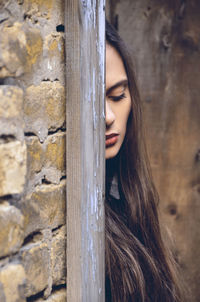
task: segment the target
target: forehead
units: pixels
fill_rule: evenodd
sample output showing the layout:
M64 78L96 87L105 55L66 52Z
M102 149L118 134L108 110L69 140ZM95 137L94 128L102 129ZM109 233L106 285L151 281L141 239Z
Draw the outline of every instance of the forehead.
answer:
M114 47L110 46L111 45L106 44L106 89L108 89L117 83L118 82L127 79L127 77L123 62L119 54Z

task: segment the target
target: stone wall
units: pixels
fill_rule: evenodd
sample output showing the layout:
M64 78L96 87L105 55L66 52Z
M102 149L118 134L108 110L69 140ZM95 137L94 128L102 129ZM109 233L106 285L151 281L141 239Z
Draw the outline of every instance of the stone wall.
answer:
M148 0L108 0L108 15L130 48L133 57L145 113L148 146L153 173L156 185L160 195L160 216L162 225L166 227L173 242L172 249L180 265L181 272L180 276L184 277L186 292L186 301L193 302L199 301L200 291L199 283L200 273L200 262L199 258L200 252L200 169L200 87L199 83L200 79L200 2L196 0L187 1L183 0L170 1Z
M66 300L65 228L65 184L66 180L65 161L65 120L64 29L64 0L1 0L0 5L0 302L42 301L55 302L62 302Z

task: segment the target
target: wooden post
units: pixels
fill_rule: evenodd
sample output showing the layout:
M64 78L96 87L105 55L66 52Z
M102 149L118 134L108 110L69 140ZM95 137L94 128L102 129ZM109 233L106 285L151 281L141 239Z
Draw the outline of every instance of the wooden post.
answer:
M145 117L147 143L154 180L160 196L159 210L160 222L171 236L164 237L166 244L167 238L180 265L180 274L184 280L185 292L184 301L195 302L200 301L200 288L199 284L200 266L199 256L200 252L200 134L200 47L200 4L199 0L188 1L124 0L107 0L110 5L110 13L112 22L118 20L119 33L132 49L133 57L136 67L140 91L144 109Z
M104 92L105 30L105 0L65 0L66 51L66 97L67 119L67 302L101 302L105 301L104 294L105 272L104 257L105 252L104 241L104 194L105 164L105 137Z

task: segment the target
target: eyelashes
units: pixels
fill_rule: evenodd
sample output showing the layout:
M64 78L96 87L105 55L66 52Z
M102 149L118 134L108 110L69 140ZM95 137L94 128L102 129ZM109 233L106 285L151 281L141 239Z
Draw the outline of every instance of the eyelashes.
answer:
M116 96L108 96L109 99L111 99L116 102L121 100L125 98L126 98L126 97L125 93L120 94L122 95Z

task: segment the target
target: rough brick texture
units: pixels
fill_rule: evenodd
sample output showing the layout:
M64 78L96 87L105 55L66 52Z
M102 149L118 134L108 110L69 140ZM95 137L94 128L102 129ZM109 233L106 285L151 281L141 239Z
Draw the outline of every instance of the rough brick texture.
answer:
M65 250L66 246L66 231L65 227L62 227L60 230L56 231L53 237L52 243L51 254L52 273L53 279L53 283L56 284L63 284L65 283L66 269L65 254L62 252Z
M0 195L17 194L22 193L23 191L23 187L25 183L26 167L26 146L25 144L18 141L11 141L8 143L0 144L0 155L1 153L0 160Z
M65 223L65 215L66 217L65 208L65 199L66 193L65 188L66 184L64 180L58 185L46 185L38 186L32 194L28 195L26 199L21 203L21 208L25 218L25 234L27 235L42 229L49 228L53 229Z
M23 117L23 113L22 109L23 103L23 90L20 88L15 86L7 85L0 85L0 101L1 99L0 106L0 136L13 136L20 140L23 140L23 123L24 125Z
M1 204L0 205L0 257L7 255L12 252L16 252L20 247L23 242L24 238L24 218L22 214L16 207L9 205L8 201Z
M42 52L42 41L41 34L39 30L35 28L31 28L24 24L17 22L11 25L9 21L5 24L1 24L0 38L1 42L0 47L0 66L1 64L0 76L1 78L14 76L17 77L22 75L31 70L33 66L37 61Z
M35 301L62 302L66 301L66 262L65 258L66 238L66 199L65 126L65 62L64 39L63 27L64 21L64 1L60 0L11 0L7 1L3 0L0 4L0 302L16 302Z
M49 253L47 244L38 242L28 245L28 247L24 247L22 251L21 252L21 259L27 278L26 286L26 290L25 291L27 296L30 296L35 294L41 291L48 286L49 265L48 264Z
M63 127L65 120L65 102L64 87L58 82L54 82L46 81L37 86L33 85L27 88L26 93L24 104L24 114L26 126L26 132L33 132L39 137L42 142L46 139L49 131L54 131L59 128Z
M3 118L7 119L11 118L15 118L21 116L22 112L23 94L23 90L18 87L2 85L1 87L0 85L0 96L1 100L0 107L0 115L1 119Z
M3 302L12 302L16 301L24 302L26 301L25 296L25 292L24 290L26 282L26 277L23 266L20 264L9 264L0 269L0 301Z
M65 148L66 144L65 139L65 133L57 133L48 137L43 144L40 143L37 137L28 137L26 141L27 141L27 153L29 169L28 170L29 185L35 185L41 183L41 180L44 179L49 182L56 184L60 183L60 178L65 175L66 171L65 170L65 157L62 156L65 152Z
M42 302L46 301L47 302L66 302L66 291L63 289L60 290L53 293L52 294L47 300L41 299L36 300L36 302Z

